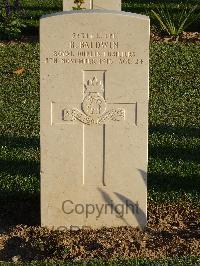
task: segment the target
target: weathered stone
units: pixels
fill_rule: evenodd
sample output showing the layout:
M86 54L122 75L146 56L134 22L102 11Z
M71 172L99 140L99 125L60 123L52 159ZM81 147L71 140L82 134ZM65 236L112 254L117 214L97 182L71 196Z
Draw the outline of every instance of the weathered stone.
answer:
M101 9L114 10L121 11L121 0L89 0L85 0L84 4L81 7L85 9ZM76 7L76 4L74 4L74 0L63 0L63 11L68 11L73 9L73 7Z
M41 206L42 225L61 229L73 227L73 229L89 227L96 228L103 226L120 226L127 225L144 227L146 223L147 193L147 178L148 94L149 40L149 19L145 16L122 12L94 10L90 11L64 12L42 18L40 23L41 71Z

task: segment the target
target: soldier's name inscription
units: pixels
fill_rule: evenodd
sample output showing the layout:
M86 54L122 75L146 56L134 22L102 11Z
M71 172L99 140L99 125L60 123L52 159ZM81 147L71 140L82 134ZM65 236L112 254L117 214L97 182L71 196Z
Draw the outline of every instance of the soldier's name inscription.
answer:
M95 65L108 64L106 65L115 64L131 64L140 65L144 63L144 59L137 56L137 52L134 50L126 50L123 48L123 44L119 41L120 37L117 33L103 33L71 33L71 39L68 41L66 41L66 49L57 49L51 52L50 55L45 58L45 63L62 64L86 64Z

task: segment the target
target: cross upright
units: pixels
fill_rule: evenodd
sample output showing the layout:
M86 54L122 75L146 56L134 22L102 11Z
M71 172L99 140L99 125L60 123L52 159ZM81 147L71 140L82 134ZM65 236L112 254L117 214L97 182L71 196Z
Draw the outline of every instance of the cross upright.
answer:
M133 126L137 124L137 103L111 102L106 99L106 94L105 81L106 71L98 70L92 70L90 71L83 71L83 99L82 103L74 103L75 107L69 106L67 103L64 109L58 111L62 113L62 121L70 126L76 125L78 122L82 127L82 131L83 135L82 140L82 152L83 158L82 167L83 171L82 182L83 185L93 185L106 186L108 181L106 175L106 142L107 136L106 132L109 127L116 127L116 130L121 123L125 123L129 126Z

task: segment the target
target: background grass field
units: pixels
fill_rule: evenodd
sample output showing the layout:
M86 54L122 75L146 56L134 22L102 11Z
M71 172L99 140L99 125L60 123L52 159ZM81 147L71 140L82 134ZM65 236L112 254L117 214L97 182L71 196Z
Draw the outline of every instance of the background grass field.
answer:
M200 129L199 120L200 92L199 88L200 80L199 66L200 62L200 44L185 45L181 44L172 45L168 44L151 44L150 73L150 95L149 118L149 158L148 181L149 201L157 202L183 200L199 202L200 176L199 152L200 146ZM2 122L0 128L1 136L0 141L1 145L0 164L1 171L0 188L0 197L8 202L9 198L13 203L13 197L19 197L23 200L27 197L39 198L39 163L40 157L39 136L39 43L28 44L18 44L2 45L0 51L0 76L1 90L0 113ZM23 74L17 74L16 70L24 69ZM22 221L26 217L21 216Z
M193 23L189 26L189 30L194 31L198 31L200 27L200 5L199 0L140 0L122 0L122 10L128 12L144 14L150 16L151 16L151 25L157 25L156 21L151 14L151 9L155 10L163 1L167 2L169 9L170 13L177 15L176 14L181 2L184 3L189 7L193 7L195 5L199 5L190 19ZM24 23L26 27L23 31L24 34L33 35L38 34L39 28L39 20L42 15L58 12L62 11L63 0L20 0L20 4L21 16ZM5 6L5 2L0 0L0 9ZM11 4L15 1L14 0L10 0Z

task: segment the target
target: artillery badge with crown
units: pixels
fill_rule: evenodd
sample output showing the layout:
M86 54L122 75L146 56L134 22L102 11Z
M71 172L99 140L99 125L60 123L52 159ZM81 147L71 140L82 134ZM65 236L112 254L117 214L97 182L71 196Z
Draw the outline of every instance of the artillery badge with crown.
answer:
M105 122L110 120L115 121L120 121L125 119L125 110L121 108L107 110L107 105L104 96L104 87L102 82L97 80L98 79L94 76L92 80L88 80L86 84L84 84L85 90L85 96L81 106L82 111L79 110L75 108L71 109L64 109L63 112L63 120L66 121L72 122L78 120L83 123L88 125L92 125L96 124L97 125L104 124Z

